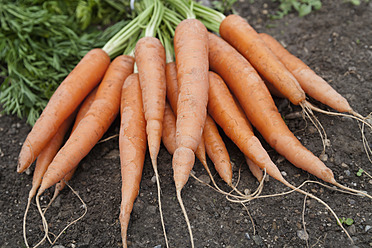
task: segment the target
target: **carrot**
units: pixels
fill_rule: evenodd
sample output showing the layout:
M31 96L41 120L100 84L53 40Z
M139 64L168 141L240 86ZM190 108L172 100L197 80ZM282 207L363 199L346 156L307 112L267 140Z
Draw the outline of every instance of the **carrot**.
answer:
M91 91L88 96L85 99L79 108L78 112L77 112L73 127L72 128L71 133L73 133L80 122L88 111L90 107L94 101L98 87ZM46 208L47 210L50 205L51 205L58 195L61 190L66 186L66 182L70 181L77 168L76 166L72 171L71 171L60 181L56 184L55 189L53 196L49 202L47 207ZM46 210L44 210L44 214L45 212Z
M120 158L121 164L122 186L122 198L120 210L120 218L121 232L123 247L127 247L127 231L130 218L130 214L133 208L133 204L139 192L140 184L144 162L147 147L146 126L146 121L143 112L142 96L140 86L138 74L136 73L129 76L126 80L122 88L121 105L121 120L119 140Z
M134 59L129 56L123 55L116 58L110 65L101 83L98 88L95 99L88 111L75 130L53 160L45 174L40 188L38 194L40 194L46 189L53 185L63 178L67 173L77 166L81 159L85 157L106 131L116 117L119 110L120 100L120 89L126 78L133 70Z
M194 164L195 158L194 153L198 146L201 139L206 117L206 108L208 100L208 89L209 85L208 78L208 40L207 31L204 25L199 21L195 19L186 19L179 23L175 31L174 46L177 69L178 91L176 133L177 150L174 153L172 162L174 174L174 179L176 187L177 198L182 209L188 226L192 248L194 246L191 228L181 197L181 190L188 180L190 172Z
M328 208L336 219L339 224L339 220L337 216L334 212L325 202L313 195L300 189L295 187L284 179L282 175L276 166L271 160L266 152L262 147L259 141L252 133L252 128L248 125L245 117L236 104L231 94L221 78L216 73L209 73L210 84L208 110L211 114L224 130L227 136L231 138L245 155L250 159L258 166L265 171L271 176L285 185L298 192L313 198ZM234 50L226 49L231 47L221 39L211 33L209 37L210 57L210 63L211 67L219 71L222 67L228 72L223 76L231 76L232 79L236 75L235 70L241 72L238 77L242 80L243 78L250 82L255 81L254 76L249 75L256 71L250 69L244 70L239 64L238 56L234 56ZM250 86L243 94L246 98L252 98L261 87L266 94L269 94L267 89L261 81L261 86L255 88ZM263 94L259 94L260 100L256 100L256 105L262 106L261 111L256 114L263 117L266 111L271 109L263 106L265 100ZM249 108L256 112L260 107L256 107L253 103ZM227 60L232 69L226 69L225 61ZM256 196L246 201L267 196ZM228 57L225 50L230 50L229 56ZM222 62L221 57L229 58ZM350 239L351 239L346 230L341 226ZM244 111L247 105L242 104ZM240 199L235 202L245 202ZM240 95L236 94L239 101ZM243 61L248 62L243 57ZM228 86L233 86L230 82ZM233 61L228 59L232 57ZM319 158L314 156L315 160ZM216 54L222 55L220 57Z
M177 148L175 152L173 160L174 176L177 191L180 192L182 188L186 183L194 163L194 153L200 142L205 121L206 115L206 109L208 98L208 49L207 32L205 27L202 23L195 19L186 19L177 26L174 38L174 43L176 59L178 87L177 116L176 128L177 132L176 136Z
M296 78L306 94L328 106L340 112L345 112L353 114L355 113L350 106L347 100L332 88L324 79L319 76L309 67L301 60L292 54L288 51L276 40L271 36L265 33L260 33L259 35L264 42L275 55Z
M276 57L266 45L255 30L241 17L237 15L229 15L221 22L219 30L221 37L229 43L241 53L257 70L261 74L279 90L284 95L294 104L298 105L306 100L304 92L296 79Z
M162 213L161 200L160 182L158 172L157 157L159 152L163 129L162 126L164 114L166 93L166 86L165 65L166 61L165 50L160 40L154 37L147 36L140 39L136 44L135 53L136 64L138 68L139 79L142 92L142 97L144 113L146 121L146 130L150 156L155 174L158 191L158 201L161 221L167 248L168 246L168 242L165 230L165 226Z
M263 179L263 172L261 168L246 156L245 155L245 159L248 166L251 172L256 178L260 183Z
M163 46L157 38L151 37L143 37L137 43L135 53L136 64L138 68L139 77L142 93L143 106L146 120L146 132L148 136L149 150L151 159L156 168L156 159L159 151L161 139L163 118L164 114L166 91L165 62L165 51Z
M166 103L165 108L163 123L162 141L166 148L169 153L169 154L173 155L173 154L176 149L176 139L175 141L176 133L176 118L169 104L170 103Z
M57 131L57 132L52 138L41 152L38 157L36 161L35 169L33 174L32 187L29 192L28 199L24 216L23 223L23 229L24 241L27 247L29 247L27 240L26 231L26 222L28 210L32 199L35 195L39 186L40 186L43 176L49 165L58 151L62 144L65 136L72 123L76 113L73 113L64 121Z
M88 52L73 70L65 79L57 89L49 101L46 107L28 135L21 149L18 160L17 172L21 173L30 166L49 141L55 134L60 126L67 117L73 113L73 112L94 87L100 82L110 62L109 56L101 49L97 48Z
M229 90L221 78L216 73L210 72L209 77L210 86L209 91L208 111L213 118L224 131L227 136L237 145L242 152L261 168L267 170L267 173L275 178L279 181L283 180L280 172L270 158L258 139L254 135L251 127L245 116L239 109L234 100L234 99Z
M98 88L95 99L85 116L80 122L78 126L54 158L44 175L41 185L36 196L36 201L39 212L42 218L45 235L39 244L43 242L48 235L48 225L40 206L39 197L45 190L59 181L78 165L79 162L85 157L107 130L116 117L119 111L120 101L120 89L126 78L129 74L133 72L134 62L133 57L122 55L113 60L108 69L101 83Z
M167 98L173 111L173 113L177 113L178 90L177 72L176 63L174 62L170 62L166 64L166 92ZM200 161L210 176L213 181L209 168L207 164L206 153L206 149L204 139L204 135L203 135L199 144L195 152L195 155Z
M215 122L209 115L207 115L206 122L204 128L203 135L205 142L206 150L209 157L212 161L215 166L216 170L220 176L228 185L232 187L232 166L230 162L230 157L224 142L219 134L219 132Z
M209 44L210 48L209 53L210 63L212 70L217 72L225 81L228 85L230 89L237 98L248 118L272 147L289 160L294 165L310 173L327 182L334 184L336 183L332 171L327 167L319 159L303 146L288 128L281 117L267 89L262 80L247 60L226 42L213 34L209 34Z
M302 145L299 141L288 128L281 117L269 92L262 80L247 60L224 40L210 33L209 36L209 59L211 68L218 73L224 80L238 100L251 123L256 127L263 137L277 152L283 156L294 165L325 181L341 188L364 195L371 198L368 194L342 185L335 180L332 170L327 167L322 161Z

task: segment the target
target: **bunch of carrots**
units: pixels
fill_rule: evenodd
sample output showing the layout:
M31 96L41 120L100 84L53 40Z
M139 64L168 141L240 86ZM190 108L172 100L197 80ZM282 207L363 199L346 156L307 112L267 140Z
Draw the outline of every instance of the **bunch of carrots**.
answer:
M46 189L56 184L54 199L71 178L79 163L102 137L119 114L121 119L119 141L122 181L122 199L119 218L121 225L123 247L127 247L127 230L134 201L138 195L145 155L148 147L157 183L159 209L166 246L169 247L161 205L160 183L157 168L157 158L162 141L173 158L173 177L176 188L176 195L187 222L192 248L194 243L186 209L182 201L181 192L189 177L195 161L195 155L209 173L216 189L239 202L248 201L259 197L259 191L249 196L240 193L232 181L232 167L227 149L218 131L217 124L243 153L252 172L261 183L266 173L290 188L315 199L326 206L325 202L285 180L253 132L253 126L272 147L294 165L333 185L372 198L366 193L345 187L336 181L332 171L316 156L302 145L285 124L275 105L271 93L289 99L294 105L300 105L309 116L315 111L323 111L306 101L307 95L338 111L329 114L346 114L372 128L365 118L353 110L345 99L301 61L286 50L272 37L266 34L259 34L239 15L227 16L193 1L181 0L144 0L135 7L141 9L140 14L129 23L101 48L96 48L87 53L60 85L25 140L19 155L17 172L22 173L36 160L34 175L24 219L24 238L27 248L26 221L27 211L34 196L43 221L45 236L35 247L40 245L47 239L53 244L48 235L48 226L39 202L40 197ZM207 165L206 154L209 156L221 178L230 186L234 193L222 192L215 183ZM73 124L67 142L62 143ZM336 214L330 209L338 221Z

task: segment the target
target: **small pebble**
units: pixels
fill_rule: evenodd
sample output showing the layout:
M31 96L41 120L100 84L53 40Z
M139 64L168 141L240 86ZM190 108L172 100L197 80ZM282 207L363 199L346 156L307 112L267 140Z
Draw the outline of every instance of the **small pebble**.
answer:
M350 235L355 235L356 231L356 229L355 225L352 225L348 227L348 231Z
M341 163L341 166L344 168L348 168L349 166L345 163Z
M155 175L151 178L151 182L155 184L156 182L156 176Z
M345 176L350 176L351 174L352 173L348 170L346 170L343 172L347 175Z
M157 245L155 246L153 247L155 248L161 248L161 245Z
M245 237L249 240L251 239L249 233L245 233Z
M352 199L348 199L349 204L353 205L357 202L356 201Z
M326 162L328 159L328 155L326 154L322 154L319 156L320 160L323 160L321 161Z
M196 210L201 211L202 210L200 206L198 204L195 208Z
M30 168L30 167L26 169L25 172L26 175L30 175L32 172Z
M56 245L51 248L65 248L65 246L61 245Z
M281 171L282 176L285 176L283 177L287 176L287 173L285 171Z
M207 175L201 175L199 178L200 180L207 184L210 184L211 180L209 176Z
M299 230L297 231L297 235L301 240L305 240L305 241L309 239L309 237L308 233L303 230Z
M244 194L246 195L250 195L251 194L251 190L249 189L244 189Z
M252 238L254 241L256 245L261 246L263 245L262 238L260 236L256 235L252 236Z
M372 227L372 226L368 225L366 225L365 230L365 232L368 232Z

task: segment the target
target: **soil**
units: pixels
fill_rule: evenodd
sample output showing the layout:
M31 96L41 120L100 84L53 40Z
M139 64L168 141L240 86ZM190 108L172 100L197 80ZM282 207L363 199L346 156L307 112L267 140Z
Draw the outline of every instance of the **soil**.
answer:
M340 93L347 98L353 108L363 115L367 115L372 108L372 1L356 6L337 0L323 1L323 8L304 17L291 14L279 20L270 19L278 4L270 0L260 1L245 0L235 3L235 10L244 17L260 32L267 32L279 40L294 54L299 57L324 78ZM252 219L253 223L241 204L229 202L224 196L190 178L183 191L183 198L192 226L196 247L307 247L353 247L329 211L321 204L298 193L275 197L258 199L246 204ZM118 221L121 193L120 161L118 151L118 137L114 138L96 145L90 153L84 158L70 183L71 187L78 192L87 205L87 215L63 233L54 247L121 247L120 225ZM0 232L0 247L24 247L22 232L22 220L32 179L32 173L16 174L17 156L31 126L14 116L1 115L0 120ZM336 178L343 185L372 193L372 179L365 174L356 176L360 167L371 173L371 165L364 150L357 122L349 118L316 114L328 134L330 144L326 149L326 165L333 170ZM130 247L165 247L159 216L156 186L153 179L154 173L147 153L139 195L135 203L128 231ZM354 242L355 247L372 247L372 232L371 201L364 197L342 193L311 183L303 187L329 204L339 217L352 218L354 223L346 227ZM165 223L171 247L191 247L185 222L175 196L175 189L172 177L171 157L163 146L158 158L162 189L162 200ZM64 189L46 214L50 232L57 234L71 221L83 214L82 204L70 189ZM318 156L322 150L321 139L311 123L301 117L290 119L285 117L290 113L300 113L301 109L282 99L274 99L289 127L306 147ZM238 177L238 170L241 165L240 183L238 187L241 191L254 190L259 185L246 166L243 155L231 141L224 137L234 166L234 182ZM280 156L261 139L273 161L277 164L287 180L295 185L299 185L306 180L318 180L313 176L296 168ZM27 227L28 242L35 245L43 236L41 221L33 202L28 216ZM265 183L262 195L280 193L289 189L271 178ZM197 160L194 170L197 177L205 178L206 172ZM117 119L105 136L109 137L118 133L120 124ZM41 198L41 204L46 205L54 192L49 189ZM212 168L217 184L226 191L230 190ZM304 235L302 214L305 201L304 220L308 236ZM314 104L325 109L329 108L310 99ZM51 247L46 241L41 247Z

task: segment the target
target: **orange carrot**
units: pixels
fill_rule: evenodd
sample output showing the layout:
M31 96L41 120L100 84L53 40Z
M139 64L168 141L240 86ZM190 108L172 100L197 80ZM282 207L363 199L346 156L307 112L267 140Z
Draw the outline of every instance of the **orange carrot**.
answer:
M209 33L209 57L212 70L217 72L225 81L238 100L245 112L248 118L271 146L290 161L294 165L308 172L329 183L336 184L332 171L318 158L303 146L288 128L281 117L272 99L268 90L259 76L247 60L226 42L215 35ZM259 163L252 159L255 163Z
M158 202L161 221L163 231L166 244L168 248L168 243L162 211L161 202L161 198L160 181L158 173L157 157L159 152L163 129L162 126L164 115L166 92L166 83L165 68L166 58L164 46L162 44L159 39L149 36L145 36L136 43L135 52L135 58L138 71L140 84L141 88L144 113L146 121L146 130L150 156L155 174L157 186Z
M74 112L74 111L89 93L101 80L110 62L110 59L106 52L97 48L88 52L73 70L66 78L57 89L49 101L46 107L28 135L21 149L18 160L17 172L21 173L30 166L56 132L65 119Z
M45 190L59 181L70 171L77 166L80 161L86 156L107 130L116 117L119 111L120 99L120 90L126 78L133 70L134 58L123 55L116 58L110 65L101 83L98 88L95 99L88 111L75 130L53 160L44 176L38 195L39 195Z
M195 160L195 152L201 140L206 117L208 97L208 89L209 85L208 78L208 36L206 27L199 21L195 19L186 19L179 23L175 31L174 40L174 46L177 69L178 90L176 132L176 138L177 148L174 153L172 162L177 198L187 223L191 242L191 248L194 244L191 227L181 196L181 191L188 179Z
M88 111L90 107L94 101L98 87L91 91L79 108L79 111L77 112L73 127L72 128L71 133L73 133L80 122ZM54 193L48 205L49 207L51 204L56 198L61 190L66 186L66 182L70 181L77 168L76 166L75 168L68 173L63 179L56 184Z
M245 159L248 166L251 172L256 178L259 182L261 182L263 178L263 172L261 168L246 156L245 155Z
M142 97L138 74L135 73L129 76L125 82L122 89L121 104L121 120L119 140L120 158L121 164L122 186L122 198L120 210L120 216L121 232L123 247L127 247L127 231L131 213L133 208L133 204L139 192L140 184L144 162L147 147L146 128L146 122L143 112Z
M306 100L304 92L296 79L276 57L266 45L255 30L241 17L237 15L229 15L221 23L219 29L221 37L229 43L241 53L257 70L261 74L279 90L284 95L294 104L297 105Z
M244 115L239 109L234 100L234 99L229 90L221 78L216 73L210 72L209 77L210 86L209 89L209 94L208 111L217 123L224 131L227 136L237 145L242 152L261 168L266 169L268 174L280 181L282 181L282 176L276 165L271 160L269 156L261 144L257 137L254 136L251 126Z
M350 106L346 99L333 89L324 79L319 76L312 70L301 60L292 54L288 51L276 40L271 36L264 33L259 33L261 38L270 49L276 56L296 78L305 92L310 96L315 99L332 108L340 112L345 112L352 113L354 112Z
M173 113L177 113L178 90L177 71L175 62L171 62L166 64L166 92L167 98L173 111ZM195 152L195 155L200 161L206 170L209 172L209 169L207 164L206 153L206 149L204 140L204 136L202 136L201 140Z
M39 186L40 186L43 176L54 157L62 145L65 135L69 129L75 117L75 113L73 113L64 121L57 131L57 132L52 138L41 152L38 157L36 161L35 169L33 174L32 187L30 190L28 197L28 200L24 216L23 225L23 230L24 240L27 247L28 245L26 234L26 220L29 207L32 199L35 195Z
M146 120L146 132L148 136L149 150L151 159L155 165L160 146L162 131L162 125L164 113L166 93L165 61L165 51L163 46L157 38L151 37L143 37L137 42L135 50L135 56L142 93L143 106Z
M176 138L175 140L176 134L176 118L169 104L166 102L164 115L163 124L162 140L168 152L172 155L176 149Z
M208 115L207 116L205 125L203 135L205 142L206 150L209 157L212 161L215 166L216 170L222 179L230 186L232 186L232 166L230 162L230 157L228 153L227 149L220 135L217 127L213 119Z
M175 32L174 41L175 54L176 58L178 87L177 116L176 128L177 132L176 136L177 148L174 154L173 159L174 178L176 186L176 189L179 193L187 181L191 170L194 164L194 153L200 142L205 122L208 97L208 48L207 31L204 25L199 21L195 19L186 19L178 25Z

